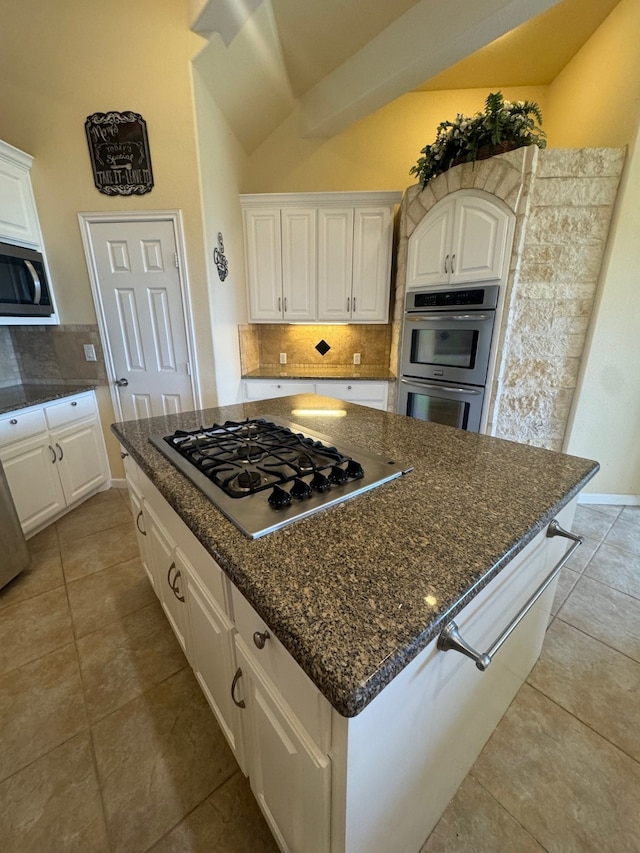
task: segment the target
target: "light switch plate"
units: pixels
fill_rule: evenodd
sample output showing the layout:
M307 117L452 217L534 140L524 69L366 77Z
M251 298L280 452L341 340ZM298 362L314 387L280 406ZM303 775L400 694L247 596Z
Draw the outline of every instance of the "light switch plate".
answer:
M286 364L287 362L287 354L285 353L280 353L280 357L279 355L280 360L280 364Z
M359 353L354 353L353 356L353 364L358 366L361 362L361 354Z
M92 344L83 344L85 359L88 362L94 362L98 359L96 357L95 346Z

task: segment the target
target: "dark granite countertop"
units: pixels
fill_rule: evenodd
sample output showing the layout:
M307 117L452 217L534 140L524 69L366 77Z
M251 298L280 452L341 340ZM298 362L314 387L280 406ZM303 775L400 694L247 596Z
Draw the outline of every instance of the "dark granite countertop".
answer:
M599 469L595 462L350 404L345 417L294 417L291 409L346 407L331 398L301 395L115 425L111 428L127 450L330 702L343 716L355 716L437 635L445 623L463 608L554 516ZM149 435L229 419L237 420L271 414L345 442L367 448L415 470L396 480L256 540L248 540L146 440Z
M95 385L83 386L78 385L38 384L18 384L0 389L0 415L20 409L49 402L55 399L71 396L94 389Z
M268 365L242 374L243 379L311 379L321 381L341 380L370 381L395 381L396 377L387 367L380 365L349 365L328 367L309 365Z

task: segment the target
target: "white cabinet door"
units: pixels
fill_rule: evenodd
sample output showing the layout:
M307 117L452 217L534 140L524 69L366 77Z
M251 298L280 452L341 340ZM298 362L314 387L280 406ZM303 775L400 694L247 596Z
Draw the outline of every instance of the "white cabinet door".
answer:
M407 270L407 289L439 285L449 285L501 279L505 272L511 221L509 213L490 198L476 191L470 190L457 193L440 201L421 222L409 239Z
M136 536L142 564L154 592L158 595L156 578L152 570L149 554L149 547L147 529L149 525L145 515L144 500L139 490L130 478L127 478L127 483L135 527Z
M174 543L152 509L146 506L149 523L148 533L151 558L159 596L165 614L183 650L187 655L187 610L184 592L186 588L184 567Z
M454 199L445 199L437 205L419 224L409 239L407 269L407 288L425 287L448 283L449 275L448 262L445 270L445 262L448 258L454 214Z
M244 772L244 752L240 735L241 727L238 708L233 703L230 690L235 670L234 661L234 624L199 579L193 568L182 554L186 572L187 600L191 638L191 657L193 670L203 692L239 764Z
M67 505L69 505L95 490L107 480L109 474L105 451L99 424L95 421L51 431L50 437L58 458L58 471Z
M1 456L2 462L12 496L25 535L41 526L49 519L60 513L66 505L65 498L58 473L57 454L47 434L3 448Z
M316 225L317 215L315 209L303 208L286 208L281 210L282 262L282 301L283 317L286 322L315 320L316 315L316 272L317 268Z
M467 197L459 200L456 206L451 249L449 282L452 284L499 279L503 275L509 219L504 211L488 199L476 197Z
M351 298L353 267L353 233L354 209L335 209L328 208L319 210L318 217L318 321L345 321L351 319Z
M40 245L40 231L31 184L30 171L31 157L0 141L0 241L15 243L37 247Z
M245 704L243 711L243 728L247 750L247 766L251 787L262 811L282 850L286 853L329 853L330 780L331 764L328 756L318 749L265 675L240 637L236 634L236 653L242 676L237 687Z
M354 222L352 299L351 306L351 322L388 322L389 304L391 256L392 217L390 208L381 207L369 209L355 209Z
M280 210L276 208L266 209L244 209L245 245L249 294L249 321L280 321L283 316L282 291L282 266Z

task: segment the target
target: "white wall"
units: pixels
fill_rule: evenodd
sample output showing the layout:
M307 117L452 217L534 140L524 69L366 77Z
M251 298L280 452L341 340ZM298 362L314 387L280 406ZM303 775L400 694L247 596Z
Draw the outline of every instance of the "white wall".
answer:
M242 222L239 200L240 178L245 165L246 155L221 112L196 60L193 67L193 81L198 143L198 153L203 211L204 235L209 293L208 305L213 349L213 362L209 368L215 375L216 400L213 405L227 405L239 401L241 374L237 325L247 321L246 292ZM229 272L225 281L220 280L213 256L218 243L218 232L222 233ZM194 305L194 313L205 309L205 305Z
M630 151L618 196L618 200L606 256L602 269L596 305L566 443L566 452L600 461L601 471L587 487L586 492L611 495L616 502L620 495L635 496L640 500L640 184L640 124L634 144Z

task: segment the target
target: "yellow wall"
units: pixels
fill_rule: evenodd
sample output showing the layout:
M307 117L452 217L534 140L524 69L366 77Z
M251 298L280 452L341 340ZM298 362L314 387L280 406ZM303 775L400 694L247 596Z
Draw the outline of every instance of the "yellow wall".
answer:
M205 271L190 69L190 59L205 42L188 30L189 0L109 0L108 4L83 0L3 0L0 39L0 138L36 157L31 175L62 323L94 323L96 319L77 218L78 211L113 211L180 208L183 212L200 365L210 367L212 359L208 312L198 309L208 302ZM107 197L94 188L84 126L87 115L111 110L133 110L146 119L155 184L150 194L131 197ZM109 394L100 388L100 406L114 476L121 476L122 469L117 449L107 429L113 418Z
M636 0L622 0L548 89L545 112L545 123L551 145L558 147L620 147L632 143L640 114L640 2Z
M454 119L457 113L472 114L483 108L488 91L475 89L441 92L420 92L407 94L331 139L302 139L297 134L298 116L291 116L250 156L243 183L243 192L294 192L317 191L402 190L417 181L408 171L416 162L423 147L433 141L438 124L445 119ZM528 98L538 102L544 111L545 88L528 87L503 90L505 97L514 100Z

